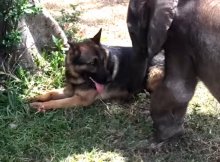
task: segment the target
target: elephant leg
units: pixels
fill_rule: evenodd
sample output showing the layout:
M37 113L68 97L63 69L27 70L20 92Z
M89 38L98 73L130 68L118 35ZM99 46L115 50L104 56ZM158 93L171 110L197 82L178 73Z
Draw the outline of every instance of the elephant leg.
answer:
M151 106L151 116L153 121L153 125L155 130L155 137L158 142L166 140L174 136L182 135L184 131L183 125L184 118L188 104L194 93L197 82L197 79L192 60L188 54L180 50L173 44L174 49L166 51L166 57L165 55L166 60L165 67L165 77L163 81L156 90L152 93Z

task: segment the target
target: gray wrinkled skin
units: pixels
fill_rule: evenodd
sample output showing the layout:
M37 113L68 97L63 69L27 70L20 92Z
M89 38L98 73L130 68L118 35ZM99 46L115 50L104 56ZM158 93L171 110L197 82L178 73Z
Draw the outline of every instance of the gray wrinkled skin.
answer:
M218 0L134 0L130 0L128 12L128 27L133 45L136 53L141 53L147 55L149 63L153 62L151 58L161 50L165 50L165 77L162 83L152 95L151 106L151 114L154 124L156 138L158 141L162 141L183 133L183 119L185 115L188 104L194 93L198 80L200 78L219 102L220 100L220 85L219 83L220 77L220 1Z

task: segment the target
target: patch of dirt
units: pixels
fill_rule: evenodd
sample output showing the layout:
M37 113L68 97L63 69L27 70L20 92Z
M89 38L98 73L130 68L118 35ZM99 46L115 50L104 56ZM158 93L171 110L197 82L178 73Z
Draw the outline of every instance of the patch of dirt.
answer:
M80 16L79 29L79 34L84 38L93 37L98 31L101 27L103 29L101 41L102 43L110 45L115 45L130 46L131 44L127 28L126 20L127 12L128 0L71 0L53 0L55 1L48 0L44 0L43 3L44 7L48 9L54 16L60 16L60 10L63 9L67 10L71 10L70 4L77 4L80 11L82 11L82 15Z

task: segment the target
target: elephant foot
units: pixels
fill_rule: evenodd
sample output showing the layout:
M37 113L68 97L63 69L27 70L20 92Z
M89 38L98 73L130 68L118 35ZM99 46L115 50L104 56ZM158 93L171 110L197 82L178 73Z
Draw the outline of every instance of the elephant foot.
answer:
M183 124L179 125L175 125L167 126L158 126L160 127L156 128L155 135L155 139L157 142L161 142L169 140L173 138L178 137L183 135L185 131L184 130Z

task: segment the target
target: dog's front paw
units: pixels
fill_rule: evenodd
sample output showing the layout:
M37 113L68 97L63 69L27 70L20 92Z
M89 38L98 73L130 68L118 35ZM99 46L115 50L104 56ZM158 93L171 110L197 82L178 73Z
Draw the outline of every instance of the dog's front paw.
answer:
M30 103L36 102L37 101L35 97L29 97L25 99L25 102Z
M34 102L30 103L30 105L32 108L37 109L37 112L45 112L46 110L45 105L41 102Z

